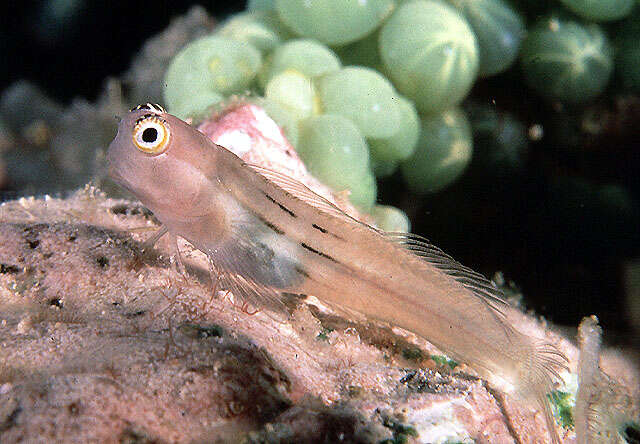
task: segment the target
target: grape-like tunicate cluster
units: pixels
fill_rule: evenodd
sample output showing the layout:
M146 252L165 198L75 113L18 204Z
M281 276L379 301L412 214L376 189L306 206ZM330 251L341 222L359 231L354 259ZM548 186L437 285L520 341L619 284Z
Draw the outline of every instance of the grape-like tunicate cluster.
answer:
M172 60L165 77L165 100L170 112L184 118L202 118L211 107L236 94L262 105L279 124L313 174L337 191L346 191L354 205L378 215L382 226L402 228L401 218L387 208L376 209L376 180L400 171L410 190L418 194L432 193L445 188L461 176L472 159L476 126L470 124L462 104L477 80L508 72L522 79L524 88L529 88L546 101L576 105L598 96L607 86L616 68L626 88L639 90L638 11L633 12L634 0L561 0L542 16L539 3L534 14L527 10L526 2L497 0L249 0L246 11L228 18L212 34L191 42ZM614 43L600 23L626 19ZM510 160L507 144L499 141L491 146L491 158ZM526 143L523 125L509 116L518 139ZM488 166L502 164L487 160Z

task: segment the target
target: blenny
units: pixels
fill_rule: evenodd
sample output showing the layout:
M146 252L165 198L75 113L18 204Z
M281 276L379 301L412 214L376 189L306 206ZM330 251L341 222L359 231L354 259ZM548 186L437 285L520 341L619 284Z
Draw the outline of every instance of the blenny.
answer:
M546 397L561 369L566 368L566 358L555 346L519 332L513 325L512 316L516 311L504 298L495 285L480 274L462 265L423 238L407 233L385 233L351 217L295 180L276 172L247 163L188 124L167 113L159 105L145 104L133 109L120 122L117 135L107 151L111 176L140 199L164 225L161 232L184 238L208 256L226 288L257 306L278 310L283 307L279 297L282 292L311 295L342 312L357 312L370 318L404 328L424 338L455 359L467 364L489 380L498 378L523 399L535 401L543 409L552 442L559 443L554 420Z

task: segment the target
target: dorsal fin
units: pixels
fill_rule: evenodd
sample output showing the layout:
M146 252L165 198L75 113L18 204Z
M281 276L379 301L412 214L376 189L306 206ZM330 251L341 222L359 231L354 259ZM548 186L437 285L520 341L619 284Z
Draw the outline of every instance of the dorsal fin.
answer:
M323 212L346 221L353 222L364 225L362 222L350 216L328 200L314 192L302 183L284 174L270 169L255 165L247 164L248 167L276 185L292 196L306 203Z
M504 298L503 292L492 282L481 274L459 263L450 256L424 238L416 234L396 232L385 232L384 234L388 239L401 246L423 259L436 268L454 279L486 302L489 306L500 314L504 315L504 309L508 304Z

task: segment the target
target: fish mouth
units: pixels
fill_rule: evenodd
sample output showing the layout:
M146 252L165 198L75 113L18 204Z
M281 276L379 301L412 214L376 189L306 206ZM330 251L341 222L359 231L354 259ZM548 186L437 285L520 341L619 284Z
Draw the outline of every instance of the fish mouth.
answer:
M108 164L107 173L110 178L119 185L128 190L130 190L129 185L125 178L121 175L120 170L116 164L110 159L108 159Z
M115 143L118 137L116 137L107 148L107 153L106 157L107 165L107 172L109 177L113 180L119 184L124 186L125 182L120 172L122 166L120 160L120 156L116 152L117 145L116 147Z
M130 185L118 171L113 165L109 165L108 170L108 174L111 179L120 186L122 187L128 191L132 192Z
M118 170L111 159L108 159L108 167L107 172L110 178L119 183L122 183L122 178L118 171Z

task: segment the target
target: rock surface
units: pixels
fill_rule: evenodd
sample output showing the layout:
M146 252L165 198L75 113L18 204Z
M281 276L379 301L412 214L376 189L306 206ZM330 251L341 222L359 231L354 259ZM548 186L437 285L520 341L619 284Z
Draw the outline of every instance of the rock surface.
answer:
M441 442L546 443L542 415L515 400L497 395L464 364L451 369L430 344L406 331L335 315L312 298L287 300L292 317L282 323L263 311L255 312L221 290L213 295L203 255L182 243L181 250L190 272L184 277L176 272L168 259L169 246L159 242L159 256L144 257L140 243L156 225L152 216L135 202L108 199L89 187L66 199L21 199L0 206L0 435L2 442L238 442L381 442ZM637 415L638 376L624 358L603 359L602 366L627 395L626 413ZM575 364L578 352L570 342L555 338ZM524 316L522 328L543 330L541 324ZM565 442L572 442L573 431L564 429Z
M137 202L110 199L89 185L65 199L25 198L0 205L0 442L124 442L151 443L244 442L267 443L303 442L548 443L542 413L516 399L501 394L462 363L454 363L423 339L400 329L334 313L314 297L285 296L290 318L284 319L245 304L211 282L205 256L182 240L179 247L188 272L180 275L170 258L171 247L161 240L152 254L143 254L141 243L160 227L152 215ZM253 105L239 106L200 127L202 131L248 160L292 175L355 216L368 220L310 176L275 125ZM602 355L600 366L607 376L590 402L610 433L603 442L624 442L619 432L627 421L638 421L640 381L636 368L620 354L608 352ZM544 323L522 314L517 329L557 344L570 360L573 374L566 373L562 392L574 397L578 351L571 342L548 329ZM575 442L574 430L557 426L564 442Z

